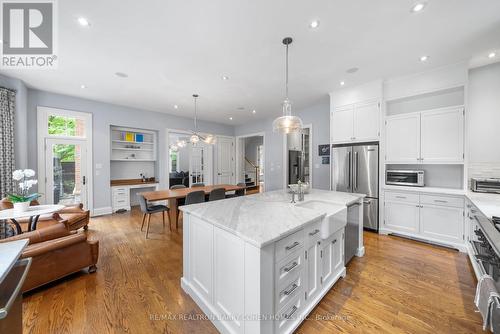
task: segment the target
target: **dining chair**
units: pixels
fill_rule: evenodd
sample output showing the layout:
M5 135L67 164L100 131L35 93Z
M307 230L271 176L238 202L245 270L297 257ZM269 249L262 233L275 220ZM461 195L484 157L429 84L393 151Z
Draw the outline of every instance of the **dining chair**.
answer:
M212 190L211 189L209 196L209 201L214 201L218 200L225 199L225 188L216 188Z
M186 186L182 184L177 184L179 185L174 185L169 188L172 190L179 189L183 189L187 188ZM177 201L177 205L178 207L184 205L185 205L185 198L178 198ZM178 223L180 214L180 210L177 210L176 217L176 228L178 228Z
M205 202L205 192L202 190L198 191L194 191L187 194L185 201L185 205L195 204L197 203L201 203Z
M238 183L237 186L240 187L245 187L245 188L239 189L234 192L234 194L230 194L226 195L226 198L232 198L236 197L243 196L246 194L246 185L245 183Z
M199 183L193 183L191 186L192 188L197 187L203 187L206 185L202 182L197 182Z
M169 208L164 205L157 205L149 206L146 200L143 195L139 194L138 193L138 197L141 210L143 214L141 229L141 233L142 232L147 215L147 220L146 239L148 238L150 223L151 215L155 213L162 213L162 217L163 227L165 227L165 212L167 212L167 216L169 225L169 230L171 231L170 217L168 214Z

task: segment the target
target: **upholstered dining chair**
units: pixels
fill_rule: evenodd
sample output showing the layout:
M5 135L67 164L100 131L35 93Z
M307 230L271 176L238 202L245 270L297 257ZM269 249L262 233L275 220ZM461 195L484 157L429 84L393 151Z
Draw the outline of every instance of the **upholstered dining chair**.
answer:
M234 194L230 194L226 195L226 198L231 198L235 197L244 196L246 194L246 184L242 182L237 184L238 187L245 187L245 188L240 189L236 190Z
M203 187L206 185L202 182L197 182L199 183L194 183L190 186L193 187Z
M205 202L205 192L202 190L198 191L194 191L187 194L185 201L185 205L195 204L197 203L201 203Z
M186 186L182 184L177 184L179 185L174 185L169 188L172 190L179 189L183 189L187 188ZM184 205L185 205L185 198L180 198L178 199L177 200L177 205L178 207ZM178 228L178 224L180 212L180 210L177 210L176 219L176 228Z
M167 216L169 225L169 230L171 231L170 217L168 214L169 208L164 205L157 205L149 206L146 199L140 194L138 194L138 197L141 210L143 214L142 222L141 227L141 233L147 216L147 219L146 239L148 238L150 223L151 215L155 213L162 213L162 217L163 227L165 227L165 212L167 212Z
M212 190L211 189L209 196L209 201L214 201L218 200L225 199L225 189L223 188L216 188Z

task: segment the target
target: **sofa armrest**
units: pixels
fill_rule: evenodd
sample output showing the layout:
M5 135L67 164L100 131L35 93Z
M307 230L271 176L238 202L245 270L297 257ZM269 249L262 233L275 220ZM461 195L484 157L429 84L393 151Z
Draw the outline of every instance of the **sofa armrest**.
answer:
M55 250L64 248L78 243L85 242L87 237L84 233L75 233L55 239L42 242L30 245L23 251L22 256L24 258L31 257L35 257Z
M79 203L80 204L67 205L62 209L57 212L62 214L66 213L81 213L85 212L83 209L83 204Z

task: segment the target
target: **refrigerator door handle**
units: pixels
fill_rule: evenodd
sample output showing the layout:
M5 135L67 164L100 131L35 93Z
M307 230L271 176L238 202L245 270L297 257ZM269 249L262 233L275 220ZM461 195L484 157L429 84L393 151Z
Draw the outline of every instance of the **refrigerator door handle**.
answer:
M348 183L347 187L350 188L351 186L351 153L349 150L348 155Z
M358 186L358 152L354 152L354 173L353 171L354 177L354 189L357 190Z

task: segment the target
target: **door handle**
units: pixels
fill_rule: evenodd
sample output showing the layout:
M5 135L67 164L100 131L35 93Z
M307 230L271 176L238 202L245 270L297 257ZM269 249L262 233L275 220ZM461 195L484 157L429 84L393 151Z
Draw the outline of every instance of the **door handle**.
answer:
M85 184L86 186L86 176L83 176L82 182L84 186Z
M357 189L358 187L358 152L355 152L354 155L354 189Z
M352 187L351 186L351 153L349 150L348 155L348 188Z

